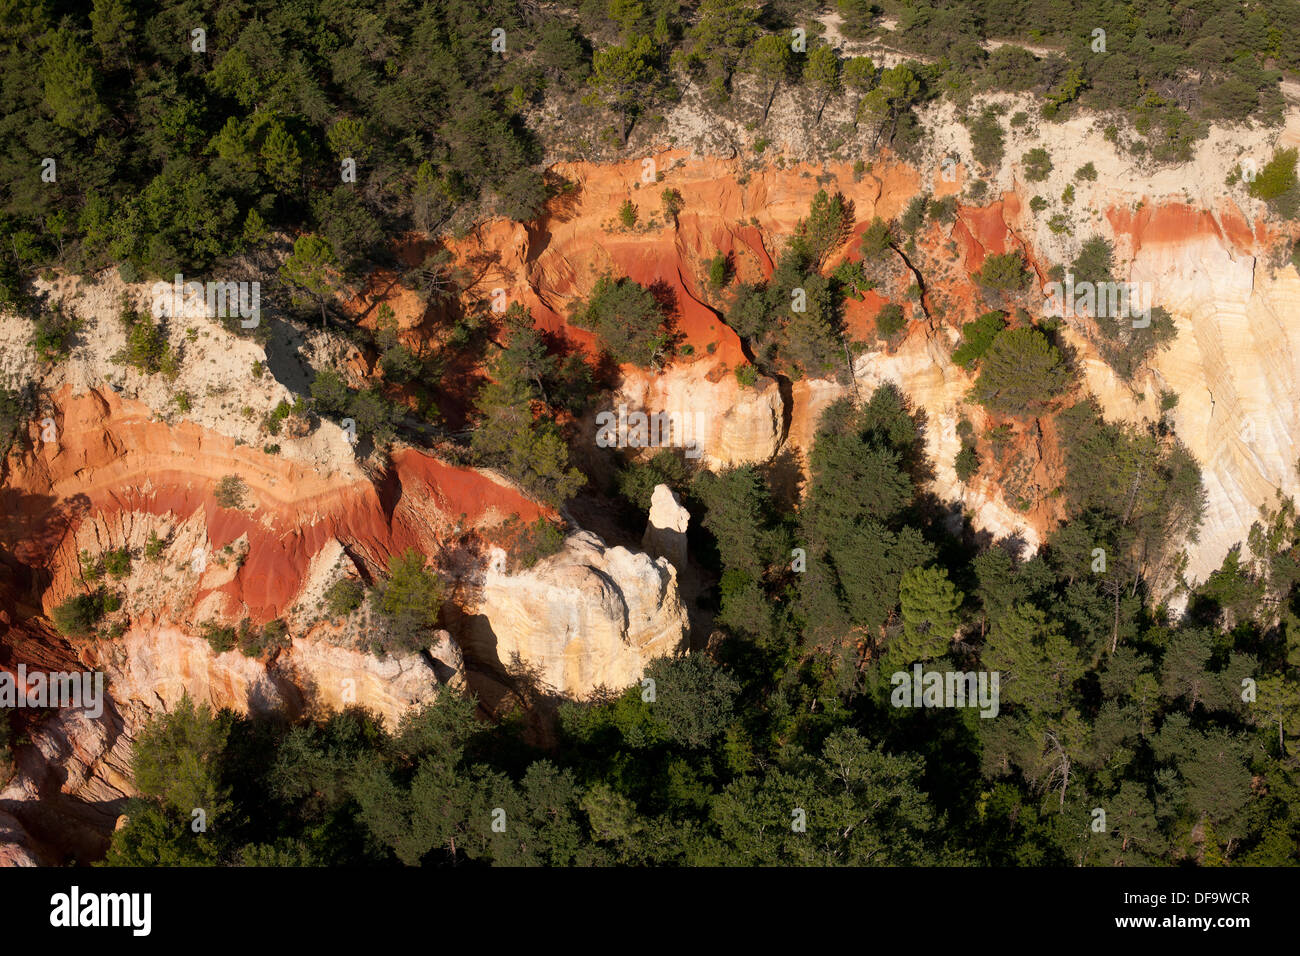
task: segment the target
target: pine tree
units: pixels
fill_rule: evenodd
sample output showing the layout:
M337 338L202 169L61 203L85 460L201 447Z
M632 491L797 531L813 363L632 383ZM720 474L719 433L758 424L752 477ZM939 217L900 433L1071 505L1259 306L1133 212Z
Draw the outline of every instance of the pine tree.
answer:
M839 59L832 48L822 43L810 50L803 71L803 82L814 91L817 104L814 125L819 125L827 102L842 91L841 71Z
M793 54L786 36L779 34L767 34L760 37L750 48L747 54L748 67L768 88L761 121L765 123L780 83L788 78L793 64Z
M929 660L942 655L949 648L959 621L958 613L963 597L951 583L946 570L940 567L922 568L917 566L902 574L899 590L899 599L903 622L903 635L891 645L891 653L898 664L909 665L918 660Z
M84 54L85 44L67 29L60 29L51 35L48 51L41 62L41 75L44 87L45 104L56 124L81 136L90 137L108 117L108 112L100 101L94 83L94 73Z
M338 270L338 263L330 243L321 236L306 234L295 239L293 252L281 266L280 276L290 287L295 303L314 302L320 307L323 325L328 321L327 305L342 286Z
M646 88L653 76L651 61L655 49L649 36L642 35L623 44L597 50L593 57L592 73L588 80L598 100L619 115L619 134L624 145L631 128L631 120L644 101Z
M302 167L302 159L297 144L292 136L279 121L275 121L270 126L260 152L264 172L279 191L286 192L300 180Z
M1065 390L1069 382L1069 373L1058 350L1035 328L1007 329L998 334L980 360L980 373L972 393L975 400L996 413L1015 416L1028 416L1036 412Z

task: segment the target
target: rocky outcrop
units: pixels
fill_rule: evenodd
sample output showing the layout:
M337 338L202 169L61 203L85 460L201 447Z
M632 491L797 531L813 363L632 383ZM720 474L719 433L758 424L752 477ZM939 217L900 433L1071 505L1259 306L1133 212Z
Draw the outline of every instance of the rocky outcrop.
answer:
M285 675L316 709L335 710L355 704L377 711L394 728L406 712L432 701L443 687L458 690L464 688L464 663L460 649L447 631L441 630L435 633L435 643L427 653L378 658L351 648L334 646L322 641L299 641L280 663Z
M580 532L567 537L562 550L521 574L509 574L499 565L488 570L467 641L477 659L497 662L504 671L530 679L550 692L582 697L598 687L620 690L638 680L650 659L683 650L688 628L686 612L678 591L676 570L669 561L619 547L608 548L591 532Z
M132 793L129 771L131 740L151 715L174 707L184 694L215 709L296 714L356 704L374 710L392 727L407 711L464 682L461 652L449 634L440 631L431 653L378 659L359 640L367 609L333 622L324 615L324 590L338 578L373 579L385 569L390 556L409 548L449 557L438 570L451 581L482 563L481 553L511 521L533 522L546 511L489 473L449 465L423 452L399 448L383 473L320 471L259 451L191 422L168 426L140 403L106 389L76 393L68 386L53 397L51 432L35 427L31 449L7 460L1 525L0 666L103 672L109 700L98 719L82 711L60 711L31 723L15 750L16 773L0 795L0 806L36 836L80 859L100 855L123 800ZM100 586L121 598L121 607L102 623L100 637L62 640L41 623L65 598ZM217 654L199 634L205 622L233 625L245 618L256 626L278 618L288 625L289 646L249 658L236 649ZM101 556L119 548L131 553L130 568L119 575L90 579L78 555ZM218 505L213 490L228 475L238 476L245 490L238 506Z
M111 696L120 705L137 704L148 710L171 710L184 694L215 709L228 708L241 712L301 714L310 710L337 709L354 703L378 712L392 728L411 707L432 701L441 686L462 683L463 661L449 634L442 630L429 660L418 653L380 659L358 648L332 644L322 635L302 636L269 664L235 650L214 654L206 641L172 624L132 628L118 643L93 645L88 650L88 665L105 671Z
M131 737L124 731L128 723L138 724L148 713L141 707L128 705L120 709L110 701L102 715L95 717L80 709L59 710L44 720L33 723L28 732L29 744L15 749L17 773L0 792L0 814L7 814L20 823L14 834L0 833L0 843L12 842L42 865L58 865L66 857L86 863L103 855L116 820L129 797L135 793L130 774Z
M687 559L687 542L686 533L690 518L689 510L682 506L675 493L667 485L659 484L654 489L646 528L643 536L642 547L650 556L666 558L680 574L685 570Z
M778 451L784 439L785 406L777 381L762 377L751 387L742 387L731 373L717 381L700 377L689 367L673 367L658 375L633 372L626 373L615 402L649 414L666 412L684 423L687 453L709 467L717 469L748 463L766 461ZM683 447L676 439L661 444Z
M30 432L31 450L6 462L0 525L2 627L36 619L85 586L77 553L127 547L137 557L127 578L109 583L122 592L121 635L66 651L107 674L115 705L101 721L62 712L34 727L0 800L0 860L41 860L44 829L62 817L100 830L127 794L130 736L146 718L186 694L220 708L297 711L359 703L391 720L482 669L509 672L573 696L633 684L651 658L681 650L689 628L679 588L689 516L667 488L656 489L641 554L575 533L559 553L518 574L486 561L513 517L526 526L549 512L494 475L400 448L384 466L359 464L337 426L294 418L282 428L283 453L264 453L259 416L235 413L246 399L262 414L291 393L282 382L257 370L269 355L257 344L208 328L185 350L184 381L194 393L194 421L163 421L172 386L107 363L122 341L114 282L88 285L77 310L95 347L78 349ZM796 484L822 410L841 397L864 398L883 382L897 382L924 417L923 440L935 472L927 490L952 507L953 522L1036 546L1058 519L1060 461L1049 420L1020 429L1011 450L1028 495L1012 496L991 457L967 483L956 479L957 421L966 416L980 437L995 423L966 399L973 375L950 361L960 324L1008 300L988 297L971 276L987 255L1021 249L1040 279L1052 263L1069 263L1087 234L1114 239L1117 265L1133 281L1148 282L1177 323L1178 337L1133 383L1122 382L1098 357L1083 322L1060 329L1108 418L1156 421L1162 389L1180 397L1168 417L1203 469L1209 505L1199 544L1190 551L1189 577L1203 579L1278 491L1300 494L1300 346L1292 319L1300 308L1300 274L1276 257L1282 231L1238 188L1239 207L1219 199L1226 174L1246 153L1263 159L1273 147L1266 129L1213 130L1190 168L1143 171L1086 115L1043 126L1056 155L1088 154L1102 175L1087 182L1059 161L1041 194L1078 190L1072 216L1088 228L1061 232L1034 210L1013 160L989 178L986 205L959 204L952 223L928 222L913 235L925 288L909 263L891 262L865 299L845 302L845 343L875 343L875 315L886 301L903 305L909 325L902 340L846 358L843 380L738 381L746 350L722 317L727 299L701 284L706 259L726 254L740 282L763 281L820 187L840 192L853 204L856 234L875 216L896 219L921 190L954 195L961 182L940 177L938 157L970 155L969 136L948 105L929 119L931 162L912 167L879 154L864 171L848 162L819 166L784 161L754 170L749 161L663 152L651 157L660 186L643 190L644 162L559 164L552 172L571 182L534 225L492 221L447 245L478 280L470 296L499 290L528 309L537 326L591 349L595 338L566 317L602 274L629 275L672 306L677 352L664 370L621 369L613 402L634 411L672 413L689 428L679 442L710 468L788 457ZM433 557L456 610L455 625L429 654L376 660L357 639L365 611L347 623L325 619L323 594L337 579L372 580L406 547ZM263 660L215 652L197 635L203 621L288 621L292 645ZM36 365L26 322L0 326L0 370L18 373ZM420 345L426 303L401 291L387 297L409 342ZM218 506L213 489L227 475L238 475L248 491L241 507ZM0 664L41 659L40 639L15 643L9 632ZM660 188L677 189L685 207L668 222L655 199ZM1038 130L1011 129L1006 155L1023 155ZM641 208L636 228L620 228L615 212L629 198ZM372 370L367 358L347 352L353 385ZM851 238L829 257L827 269L858 256ZM155 561L138 558L155 533L165 544ZM352 305L363 312L389 275ZM1036 309L1035 292L1015 301Z
M7 812L0 810L0 867L26 867L51 866L55 863L48 850L41 848L19 820Z

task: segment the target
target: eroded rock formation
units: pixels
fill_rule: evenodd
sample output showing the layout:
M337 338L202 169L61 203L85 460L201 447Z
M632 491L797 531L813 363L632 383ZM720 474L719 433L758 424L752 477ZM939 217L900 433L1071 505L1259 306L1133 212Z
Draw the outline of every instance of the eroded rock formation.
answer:
M666 485L660 484L654 488L647 524L642 542L643 549L651 556L666 558L680 574L686 568L687 556L687 544L686 533L690 519L689 511L682 506L676 494Z
M676 568L666 559L606 545L590 531L569 535L560 552L539 562L533 569L510 575L499 565L489 568L483 580L481 601L470 629L468 649L481 659L495 659L505 671L517 674L552 692L581 697L600 686L615 691L635 682L650 659L683 650L688 628L686 611L678 592Z

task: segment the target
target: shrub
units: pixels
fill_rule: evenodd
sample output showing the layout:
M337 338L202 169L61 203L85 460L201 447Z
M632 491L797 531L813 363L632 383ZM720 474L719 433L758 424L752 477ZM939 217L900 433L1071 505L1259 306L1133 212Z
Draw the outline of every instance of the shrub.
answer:
M707 268L708 284L715 292L720 291L727 285L730 280L732 270L728 256L720 254L708 261Z
M662 308L651 291L628 278L616 280L605 276L598 280L587 303L574 307L573 318L576 325L596 332L605 348L616 362L636 365L643 368L653 366L669 342L669 337L664 328L665 318Z
M230 474L223 477L219 482L214 492L214 498L220 507L230 509L238 509L242 507L247 487L242 478L237 475Z
M1075 171L1074 176L1076 179L1084 181L1096 181L1098 177L1097 171L1093 163L1089 161Z
M977 472L979 467L979 458L975 446L969 443L964 443L955 457L954 466L958 478L963 484L968 482Z
M371 637L371 650L380 656L393 652L406 653L427 649L432 640L432 632L436 627L443 596L443 584L434 572L426 567L426 557L413 549L408 549L402 555L390 557L388 579L375 587L371 593L371 604L381 624Z
M156 531L151 531L144 549L144 555L147 561L156 561L162 558L164 547L164 541L158 536Z
M1112 281L1113 255L1110 243L1104 237L1094 236L1086 241L1072 264L1072 272L1076 283L1086 281L1097 283Z
M746 364L736 368L734 373L737 381L744 388L752 387L756 383L758 376L758 370L753 364Z
M1003 314L998 311L990 311L963 325L962 330L963 343L952 353L954 362L968 369L972 368L987 350L997 336L1007 325Z
M1006 329L999 333L981 359L979 376L972 394L976 401L997 413L1018 416L1029 415L1064 390L1070 381L1068 371L1059 352L1039 330L1031 328Z
M894 302L883 305L877 314L875 321L877 337L883 340L890 340L904 330L906 322L902 307Z
M120 579L127 576L130 571L130 554L126 548L106 552L103 559L104 570L113 578Z
M914 235L919 228L925 223L929 200L929 196L922 194L913 198L899 222L900 228L906 235Z
M146 374L162 373L169 378L173 378L178 370L177 359L167 340L162 326L154 323L148 315L135 312L128 307L124 309L121 318L126 331L127 343L125 348L114 356L114 361L134 367Z
M1296 169L1298 152L1296 148L1277 150L1271 160L1248 186L1248 191L1252 197L1272 202L1297 185Z
M327 368L317 372L310 387L310 392L313 404L320 415L327 416L339 416L346 415L351 399L351 394L342 376L335 370Z
M985 258L978 277L982 284L994 289L1008 291L1023 289L1029 278L1022 255L1016 250L1000 255L990 255Z
M865 292L875 287L875 282L868 278L862 263L846 261L836 267L832 275L842 299L846 299L850 296L861 299Z
M931 201L929 208L929 218L932 223L946 224L954 221L957 213L957 200L955 196L950 195Z
M684 201L679 191L672 188L667 188L661 194L662 207L666 220L675 223L680 212L684 206ZM624 223L630 227L635 221L635 214L632 223ZM619 215L622 216L622 210Z
M69 637L84 637L92 634L97 623L108 609L105 592L101 589L91 594L80 594L69 597L55 608L52 615L53 623L60 633Z
M891 250L894 239L891 224L877 216L863 233L860 242L860 247L864 260L871 261L878 261L886 257Z
M1026 179L1031 182L1040 182L1047 179L1053 167L1050 157L1046 150L1041 147L1036 147L1022 155L1022 162L1024 166Z
M200 630L201 635L215 654L220 654L233 649L238 642L235 627L221 625L214 621L209 621L202 624Z
M995 112L991 109L986 109L969 123L973 156L982 166L991 169L996 168L1000 163L1004 155L1004 147L1005 135Z
M634 227L638 218L638 212L637 208L629 198L621 204L618 214L619 219L625 229L630 229Z
M291 643L287 635L287 624L281 620L274 620L261 627L252 624L248 618L244 618L235 633L235 644L245 657L259 657L270 652L288 647Z
M287 648L292 644L288 634L288 626L286 622L280 619L275 619L263 626L261 637L261 650L268 651Z
M82 577L86 580L92 582L97 581L103 574L103 564L101 559L93 554L88 550L83 549L79 554L79 561Z
M564 530L561 526L544 518L540 518L521 532L515 542L513 558L517 566L524 568L531 568L539 561L560 551L565 538Z
M617 478L618 491L625 498L640 509L648 511L651 505L654 487L663 483L680 493L684 492L689 484L689 474L683 455L676 451L664 448L658 451L648 461L632 463L620 471Z
M82 323L73 316L65 314L58 308L42 313L35 321L34 331L29 343L43 362L59 362L70 353L77 331Z
M807 218L798 223L795 237L791 244L796 253L815 266L819 264L848 237L852 226L852 207L841 193L830 194L822 188L813 198Z
M360 583L350 578L344 578L337 581L328 588L324 596L327 612L331 618L345 617L361 606L364 595L364 589Z

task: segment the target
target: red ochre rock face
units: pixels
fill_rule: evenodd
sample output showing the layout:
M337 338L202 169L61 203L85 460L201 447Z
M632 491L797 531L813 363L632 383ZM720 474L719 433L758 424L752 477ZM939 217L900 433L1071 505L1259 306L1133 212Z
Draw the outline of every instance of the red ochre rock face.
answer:
M47 613L77 586L75 553L68 554L67 536L87 515L144 514L201 517L209 545L217 551L246 537L248 554L234 576L213 588L228 597L227 606L261 623L281 615L298 593L312 558L332 539L375 573L406 547L431 552L453 534L477 533L486 542L512 515L529 524L546 510L487 473L446 464L416 449L398 450L386 472L375 477L322 473L308 465L272 456L189 422L170 425L157 421L149 408L105 390L73 394L67 387L54 398L59 439L9 463L0 528L4 546L21 565L44 570L49 583L35 598ZM868 174L855 176L851 166L769 168L744 174L735 160L691 159L671 150L652 157L659 178L644 183L644 163L558 165L553 171L573 184L535 225L491 221L448 247L461 263L487 263L473 292L488 296L498 288L527 307L539 328L561 334L594 353L594 335L569 323L568 312L604 273L657 285L675 305L674 323L688 349L674 361L675 374L657 383L655 373L625 367L623 392L674 401L674 389L691 397L692 408L719 420L746 398L729 373L747 362L738 338L717 313L720 303L701 287L705 261L719 254L731 256L738 281L760 281L770 275L784 239L794 232L818 189L841 192L854 207L855 233L830 262L859 259L856 237L873 217L896 218L923 186L919 173L885 158ZM916 239L931 250L955 241L961 268L928 279L927 300L941 294L965 315L944 315L954 326L983 310L969 277L988 255L1019 248L1035 266L1032 249L1017 233L1021 201L1011 192L986 207L961 206L951 227L928 226ZM1129 236L1133 247L1211 234L1244 251L1270 240L1264 225L1252 230L1235 207L1212 213L1173 203L1109 208L1106 217L1116 236ZM357 309L382 290L407 338L420 336L424 322L418 299L401 291L393 276L375 276ZM845 306L850 339L871 340L875 316L886 302L901 300L900 290L884 286ZM789 409L784 433L733 442L740 450L776 448L788 438L804 450L816 428L808 408ZM221 509L212 495L216 484L228 473L243 478L252 508ZM660 193L676 188L684 204L674 223L663 214ZM629 230L618 224L617 210L626 199L636 203L639 223ZM410 239L402 245L405 260L416 262L428 244ZM817 411L832 395L818 387ZM792 397L796 407L809 390L803 385ZM918 316L914 302L904 302L909 320Z
M230 580L219 586L256 624L281 616L300 590L310 562L328 540L337 540L375 573L386 566L389 556L411 547L430 555L452 538L471 532L490 542L512 516L531 524L547 510L485 472L453 466L415 449L395 450L389 470L371 479L321 473L301 463L270 455L187 421L173 426L154 420L149 408L105 390L74 395L67 387L55 396L57 442L42 443L34 430L35 450L10 461L0 525L0 545L22 565L45 572L51 581L38 597L47 613L78 586L79 568L71 541L80 522L93 518L110 526L129 514L167 515L179 523L199 514L213 552L247 536L247 556ZM239 475L247 489L243 509L221 508L213 494L224 475Z
M1240 210L1228 199L1215 211L1195 208L1179 202L1154 204L1143 202L1136 209L1126 206L1112 206L1104 213L1116 238L1128 237L1133 255L1146 246L1166 244L1182 244L1205 238L1214 238L1237 255L1255 255L1261 252L1278 239L1280 233L1261 220L1253 230Z

